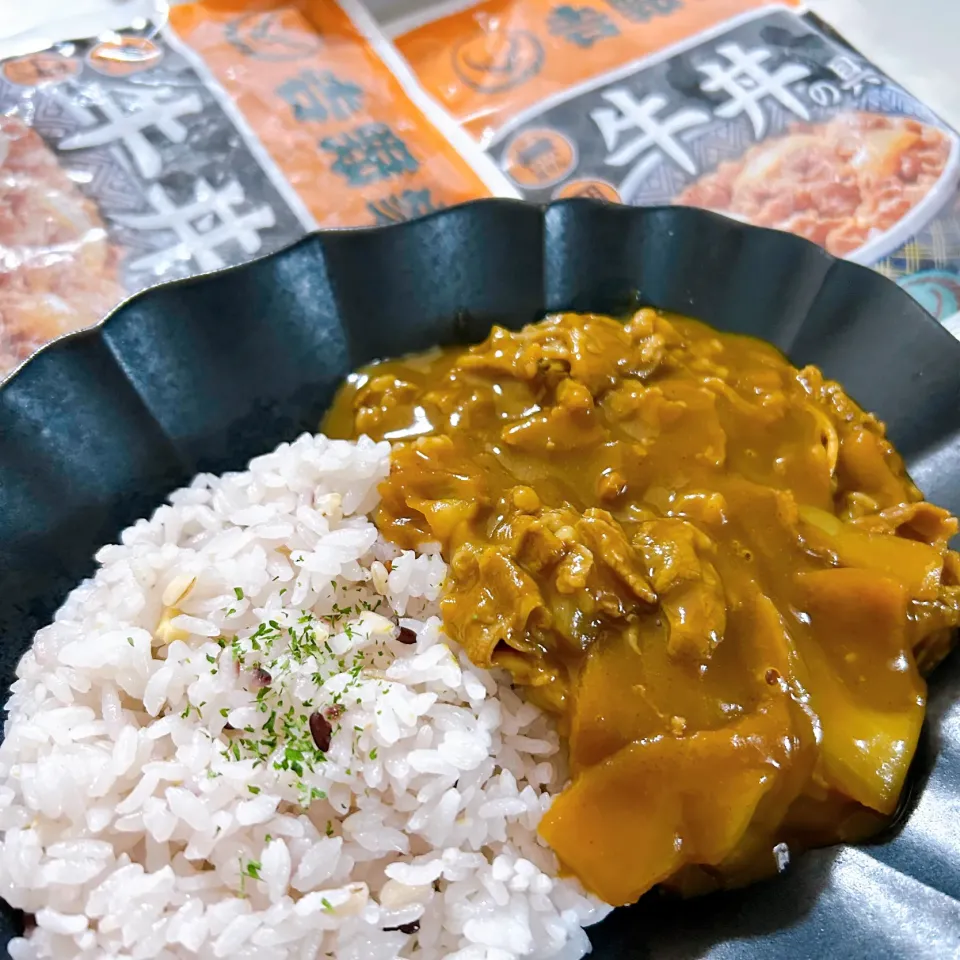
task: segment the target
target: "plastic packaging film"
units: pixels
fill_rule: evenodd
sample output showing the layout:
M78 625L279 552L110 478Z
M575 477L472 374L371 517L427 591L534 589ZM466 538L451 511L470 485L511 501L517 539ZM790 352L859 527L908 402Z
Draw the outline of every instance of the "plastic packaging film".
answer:
M81 5L49 32L34 30L26 47L0 63L0 377L12 370L44 342L97 321L123 297L157 281L215 269L278 249L312 228L392 223L481 195L520 196L540 201L583 195L638 205L673 203L703 206L750 223L790 230L892 277L944 322L960 309L960 140L935 114L856 52L819 19L793 4L748 0L594 0L591 5L541 0L486 0L427 8L396 25L395 49L357 0L209 0L170 8L118 31L119 12L111 7L106 32L92 30L97 17Z
M398 221L478 196L514 193L508 183L454 123L416 88L405 66L362 8L318 0L261 5L215 1L177 7L166 24L147 23L8 57L0 65L0 378L48 340L96 322L126 296L156 282L221 268L283 247L315 227L371 225Z
M427 9L397 22L390 33L423 84L486 149L524 197L542 201L571 196L592 196L637 205L675 203L702 206L753 224L789 230L824 246L830 253L872 266L894 279L942 321L960 310L960 140L944 121L863 57L818 18L795 4L747 0L594 0L590 4L549 0L482 0Z

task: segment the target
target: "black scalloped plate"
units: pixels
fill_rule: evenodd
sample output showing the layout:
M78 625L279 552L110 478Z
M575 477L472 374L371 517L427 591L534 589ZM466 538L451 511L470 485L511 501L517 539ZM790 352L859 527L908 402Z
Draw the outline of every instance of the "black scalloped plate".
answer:
M161 287L131 299L96 329L64 338L41 352L0 388L0 680L5 689L34 631L48 621L70 588L92 572L94 551L197 472L240 468L252 457L317 425L342 376L362 363L443 343L477 341L495 321L515 328L557 308L618 313L638 302L698 317L722 329L759 335L779 345L796 364L816 363L886 422L915 479L932 500L960 513L960 345L898 287L870 270L836 260L806 241L687 208L639 209L574 200L543 208L512 201L481 201L389 228L319 233L278 254L223 273ZM777 879L749 889L684 903L653 894L634 908L618 911L590 932L598 958L851 958L942 958L960 954L960 661L954 655L932 680L929 721L916 765L909 815L887 843L808 853ZM11 935L13 919L0 926L3 942Z

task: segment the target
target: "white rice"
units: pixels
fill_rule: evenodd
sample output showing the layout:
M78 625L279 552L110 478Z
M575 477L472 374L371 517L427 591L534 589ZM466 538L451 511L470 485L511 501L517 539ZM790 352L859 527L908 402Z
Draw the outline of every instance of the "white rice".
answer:
M35 929L9 947L15 958L337 958L343 960L452 957L465 960L584 955L590 945L582 929L610 910L559 873L553 855L536 837L537 822L563 781L556 734L543 714L517 697L504 679L475 667L443 637L436 604L446 567L438 554L400 554L382 541L367 515L377 501L376 485L388 473L389 445L306 436L250 463L248 471L219 478L204 474L98 554L98 573L74 591L19 664L0 754L0 897L35 917ZM325 758L318 754L307 719L325 710L333 732Z

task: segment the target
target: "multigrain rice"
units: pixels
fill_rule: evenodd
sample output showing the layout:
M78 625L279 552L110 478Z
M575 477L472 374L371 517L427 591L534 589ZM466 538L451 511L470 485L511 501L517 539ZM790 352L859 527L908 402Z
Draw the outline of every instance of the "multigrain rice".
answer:
M610 909L558 874L555 858L536 838L536 824L564 779L556 732L541 712L515 695L505 678L477 668L445 639L437 613L445 565L436 553L400 553L380 539L368 516L389 466L389 445L305 436L251 462L247 473L201 477L98 554L99 571L76 589L20 662L0 753L0 897L35 917L35 929L9 947L13 958L335 957L339 960L452 957L467 960L583 955L590 948L583 929Z

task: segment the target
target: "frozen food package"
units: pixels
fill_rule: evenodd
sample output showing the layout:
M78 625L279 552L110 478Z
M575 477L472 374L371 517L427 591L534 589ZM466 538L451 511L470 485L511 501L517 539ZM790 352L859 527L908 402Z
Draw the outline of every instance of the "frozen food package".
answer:
M795 3L760 0L483 0L423 9L393 26L390 32L420 81L484 148L524 198L541 201L581 195L636 205L681 204L703 207L752 224L790 231L816 242L835 255L873 266L897 281L942 320L960 310L960 139L936 114L862 56L822 20Z
M389 223L483 195L515 193L499 171L452 119L418 88L408 67L357 0L303 0L263 10L244 0L206 0L200 3L171 7L170 22L177 35L199 56L236 106L321 228Z
M290 0L263 5L215 1L174 8L169 24L146 22L91 38L62 40L40 51L9 55L0 61L0 379L51 338L95 323L126 296L152 284L221 268L283 247L317 226L362 226L397 221L475 197L512 192L497 169L416 85L406 67L361 8L339 6L334 0Z

